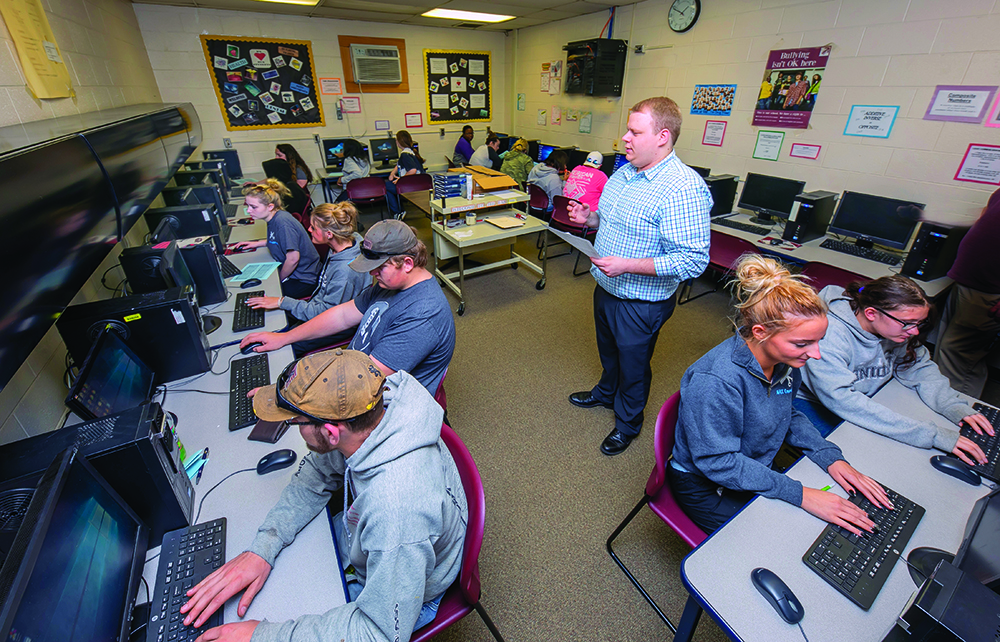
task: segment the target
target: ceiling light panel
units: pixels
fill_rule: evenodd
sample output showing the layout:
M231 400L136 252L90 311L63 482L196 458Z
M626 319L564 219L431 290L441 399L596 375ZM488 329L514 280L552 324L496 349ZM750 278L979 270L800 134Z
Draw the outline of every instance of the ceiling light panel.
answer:
M465 21L469 22L498 23L513 19L515 16L445 9L438 8L420 14L425 17Z

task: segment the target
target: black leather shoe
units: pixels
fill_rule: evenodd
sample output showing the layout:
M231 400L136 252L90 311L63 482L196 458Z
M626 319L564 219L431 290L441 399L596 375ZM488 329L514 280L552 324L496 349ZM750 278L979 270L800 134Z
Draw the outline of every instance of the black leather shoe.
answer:
M582 391L573 393L569 397L570 403L579 407L586 408L591 408L601 406L609 408L613 408L612 404L606 403L598 400L593 397L591 391Z
M600 448L601 452L608 456L613 456L621 453L625 451L635 437L624 434L615 428L603 441Z

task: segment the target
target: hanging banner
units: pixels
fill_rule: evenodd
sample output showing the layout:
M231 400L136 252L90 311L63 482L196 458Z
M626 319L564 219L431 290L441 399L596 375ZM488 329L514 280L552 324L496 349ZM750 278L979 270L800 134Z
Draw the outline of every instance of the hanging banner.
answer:
M817 100L821 82L830 54L830 46L823 47L776 50L770 52L753 117L752 126L804 129L808 127L810 116Z

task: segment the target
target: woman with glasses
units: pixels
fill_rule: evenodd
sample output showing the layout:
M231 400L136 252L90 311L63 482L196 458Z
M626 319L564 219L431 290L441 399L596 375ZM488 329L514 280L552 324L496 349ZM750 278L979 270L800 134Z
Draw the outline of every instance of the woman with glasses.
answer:
M920 286L906 277L893 275L866 282L850 283L846 290L839 286L828 286L819 293L829 307L829 329L819 345L821 358L809 361L803 368L803 385L795 404L826 435L841 419L904 443L923 448L935 448L952 453L969 464L987 462L984 453L973 441L959 435L958 426L965 423L978 433L994 434L989 421L979 414L954 391L922 345L922 331L926 328L931 309L930 303ZM957 425L951 430L901 415L870 398L893 377L908 388L915 390L926 405Z

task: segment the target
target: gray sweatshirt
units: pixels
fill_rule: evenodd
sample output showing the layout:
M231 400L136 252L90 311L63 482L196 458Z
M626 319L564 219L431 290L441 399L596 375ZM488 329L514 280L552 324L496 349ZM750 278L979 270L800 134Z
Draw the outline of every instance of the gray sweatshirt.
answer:
M360 273L349 267L349 263L360 255L360 245L363 239L360 234L354 233L354 246L335 253L329 252L319 277L316 289L308 301L283 296L279 308L289 312L297 319L307 321L330 308L353 299L366 287L371 284L372 278L367 272Z
M392 399L381 422L352 456L346 459L337 451L325 454L309 453L258 531L249 549L273 566L278 553L293 541L297 533L325 508L332 492L348 479L354 500L343 516L348 538L346 549L364 589L357 600L319 615L305 615L283 623L260 622L252 637L252 642L328 641L357 640L408 642L423 603L442 594L459 574L469 511L458 470L440 435L443 411L421 384L406 372L400 370L385 380Z
M972 407L958 396L922 346L916 349L916 362L897 369L896 364L905 357L905 345L882 339L862 329L841 287L831 285L821 290L820 295L829 305L829 326L826 334L819 344L822 359L808 361L803 370L803 387L799 394L808 399L815 399L846 421L904 443L923 448L937 448L950 453L955 448L959 435L957 429L951 430L901 415L870 398L893 377L906 387L916 391L926 405L956 424L965 417L976 413Z
M539 163L532 168L528 175L527 182L541 187L546 193L549 198L549 207L553 207L553 198L554 196L563 194L563 183L559 174L558 170L543 163Z

